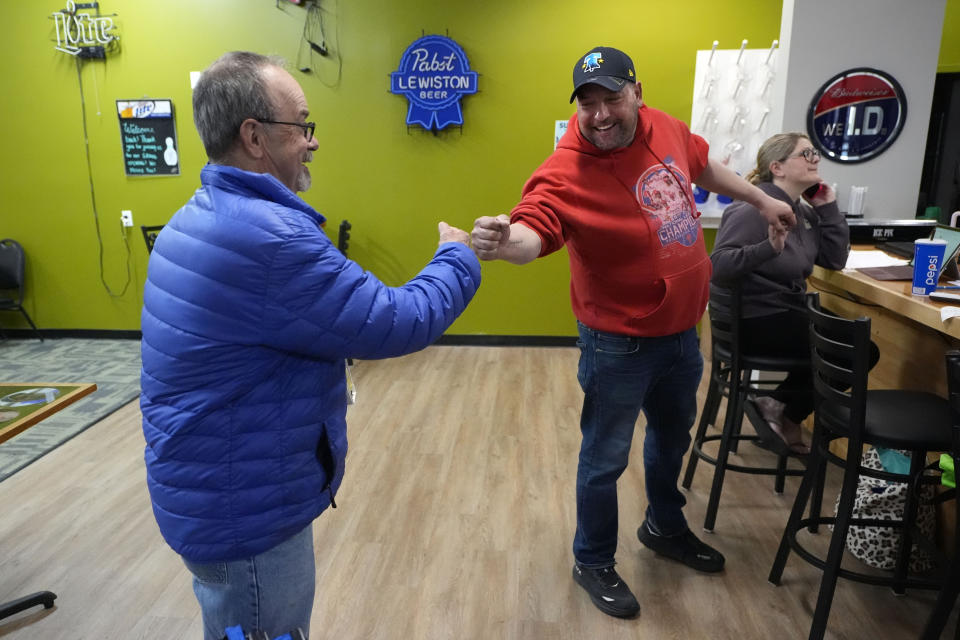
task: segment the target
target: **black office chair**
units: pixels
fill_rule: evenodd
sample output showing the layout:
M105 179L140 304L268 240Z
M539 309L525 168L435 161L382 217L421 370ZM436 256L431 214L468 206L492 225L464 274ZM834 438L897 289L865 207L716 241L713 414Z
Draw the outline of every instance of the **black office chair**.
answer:
M26 320L38 338L43 342L43 337L23 306L25 271L25 256L21 245L13 239L0 239L0 310L9 311L19 311Z
M907 571L914 538L913 530L919 503L918 492L908 492L902 521L852 517L859 476L863 475L895 482L914 482L925 468L927 451L949 451L956 416L948 401L932 393L903 390L866 390L870 361L870 318L847 320L821 311L818 294L811 294L806 301L810 320L811 361L816 405L811 453L769 577L771 583L778 586L791 549L802 559L824 571L809 634L810 639L823 639L837 581L839 577L869 584L891 586L896 593L903 593L906 588L939 588L941 580L908 576ZM869 574L840 568L850 525L898 528L902 532L893 574ZM818 503L810 500L812 490L821 483L827 461L843 465L844 475L836 517L821 517ZM908 451L912 460L909 474L898 474L866 468L860 464L864 444ZM802 528L822 524L834 524L826 560L816 556L798 542L797 534ZM839 438L847 438L847 456L842 460L829 452L830 442ZM810 517L802 518L809 502L811 509ZM948 377L952 373L948 360Z
M31 594L12 601L0 604L0 619L6 618L39 605L43 605L44 609L51 609L54 605L54 601L57 596L53 592L47 591L42 591Z
M727 289L712 286L709 305L711 336L711 370L708 391L682 484L683 488L690 489L699 459L715 466L714 475L704 525L704 530L713 531L726 471L775 476L775 492L783 493L785 476L801 476L804 470L788 468L788 460L791 454L785 444L777 452L777 463L775 467L751 466L729 463L729 453L735 453L740 441L759 441L761 436L741 433L742 422L745 414L757 428L769 430L763 418L748 400L750 396L769 395L776 382L752 379L753 372L783 373L810 365L806 358L769 357L742 354L740 346L741 288L739 284ZM720 435L706 435L707 427L716 422L721 399L727 396L727 409ZM704 451L704 443L718 441L720 446L715 458ZM771 431L767 440L775 444L781 442Z
M158 234L162 230L164 225L158 225L152 226L140 225L148 253L151 253Z

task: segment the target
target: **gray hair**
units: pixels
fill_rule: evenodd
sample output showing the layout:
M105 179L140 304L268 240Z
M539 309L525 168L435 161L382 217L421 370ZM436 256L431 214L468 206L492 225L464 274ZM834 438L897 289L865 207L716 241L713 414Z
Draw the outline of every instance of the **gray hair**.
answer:
M243 121L250 118L265 120L275 119L275 111L262 76L262 69L267 66L285 67L285 60L276 56L265 56L251 52L235 51L224 54L210 65L202 74L193 91L194 122L209 159L214 162L221 161L232 147Z
M798 132L777 134L767 139L760 147L757 154L757 166L744 178L755 185L761 182L772 182L773 177L769 167L772 162L784 162L792 152L800 140L809 140L808 135Z

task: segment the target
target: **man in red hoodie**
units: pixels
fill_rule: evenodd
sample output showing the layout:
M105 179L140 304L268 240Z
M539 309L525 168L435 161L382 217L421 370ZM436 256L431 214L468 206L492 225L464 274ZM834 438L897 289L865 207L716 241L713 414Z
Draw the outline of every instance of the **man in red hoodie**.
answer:
M618 528L617 481L627 465L635 425L641 409L648 420L643 452L648 506L637 537L653 551L703 572L721 572L725 557L693 536L681 511L686 501L676 485L697 411L696 392L704 368L695 326L706 309L711 268L692 192L692 184L753 204L778 230L795 224L790 206L769 196L708 156L708 144L677 119L644 105L632 60L620 50L596 46L575 62L573 80L577 110L557 148L525 184L521 201L509 215L476 219L471 241L480 258L523 264L568 246L571 274L571 300L578 323L581 354L578 378L585 395L581 418L582 441L577 474L577 527L573 545L573 576L602 611L613 616L632 617L640 611L639 603L614 568Z

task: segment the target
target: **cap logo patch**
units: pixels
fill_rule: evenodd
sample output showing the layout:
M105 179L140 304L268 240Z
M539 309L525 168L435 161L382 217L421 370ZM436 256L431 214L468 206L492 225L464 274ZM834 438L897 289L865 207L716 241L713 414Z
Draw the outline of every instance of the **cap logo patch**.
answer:
M601 64L604 62L599 52L595 52L587 55L583 60L582 69L585 72L590 72L599 69Z

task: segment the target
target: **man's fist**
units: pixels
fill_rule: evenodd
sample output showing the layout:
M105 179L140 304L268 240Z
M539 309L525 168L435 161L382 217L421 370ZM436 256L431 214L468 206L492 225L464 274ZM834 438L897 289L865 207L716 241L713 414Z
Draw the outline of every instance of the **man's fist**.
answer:
M440 221L438 226L439 234L439 243L442 244L448 242L459 242L469 246L470 242L470 235L466 232L456 227L450 226L446 222Z
M496 217L484 216L476 219L471 235L471 243L479 258L485 260L494 260L498 258L501 247L506 246L510 236L510 221L509 216L502 214Z

